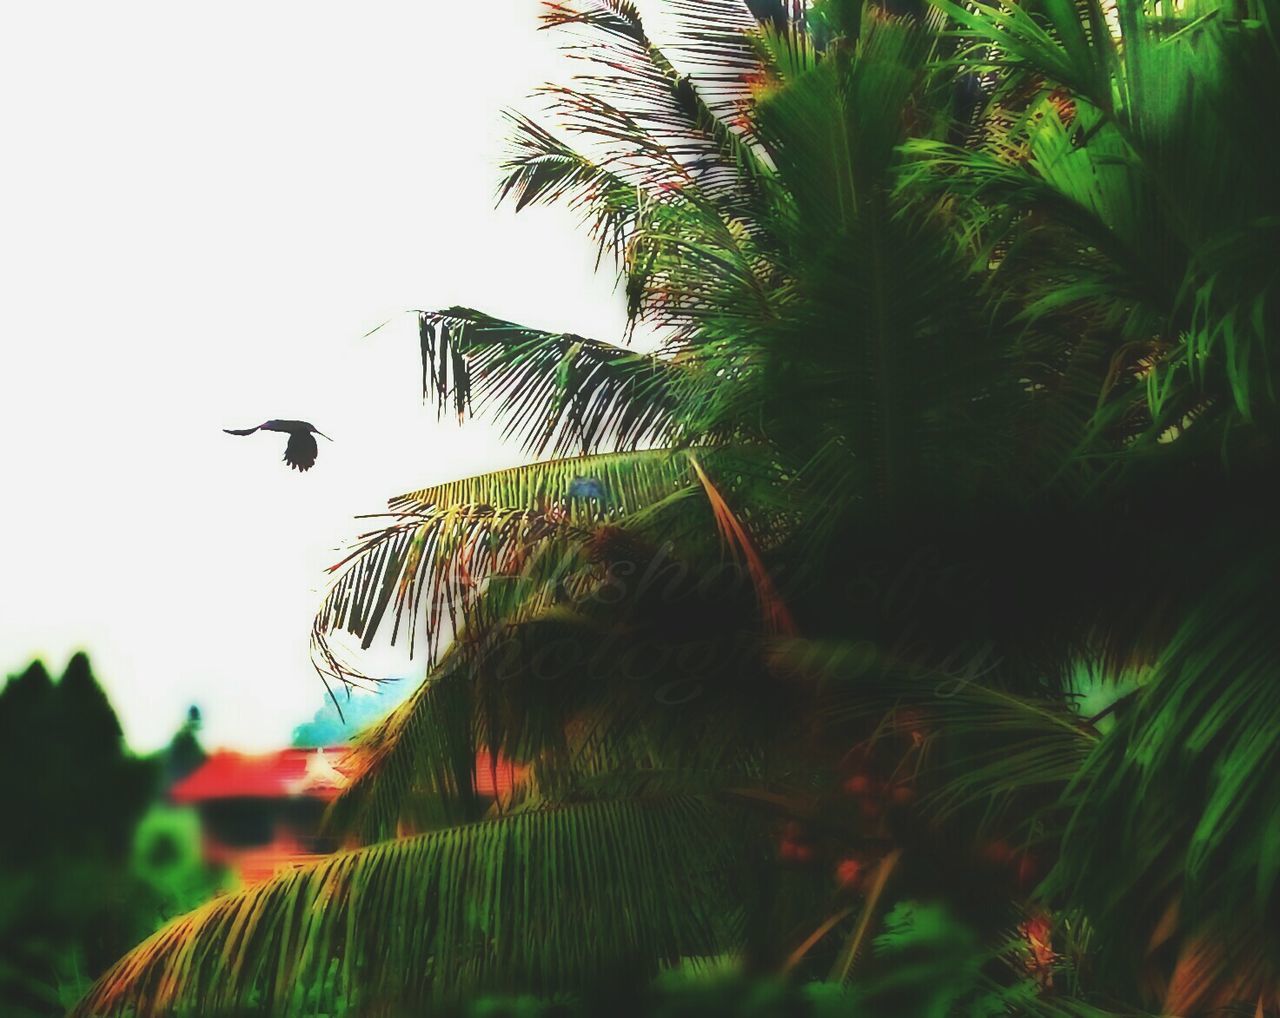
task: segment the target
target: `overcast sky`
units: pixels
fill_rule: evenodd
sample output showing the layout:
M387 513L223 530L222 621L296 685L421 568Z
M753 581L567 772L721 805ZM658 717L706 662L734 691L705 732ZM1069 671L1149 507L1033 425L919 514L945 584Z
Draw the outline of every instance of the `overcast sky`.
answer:
M279 745L322 704L322 685L308 663L308 627L336 549L357 532L354 514L381 510L388 495L522 460L482 423L459 428L422 403L414 321L402 311L461 303L534 325L617 338L623 310L610 278L593 274L593 250L568 212L492 209L506 108L555 69L551 40L536 31L537 0L342 4L306 2L126 3L7 4L0 16L0 124L4 149L0 207L0 430L4 561L0 593L0 674L16 672L35 655L59 672L74 649L87 649L136 749L152 749L169 739L192 702L204 710L207 744L259 748ZM230 437L221 428L253 426L271 417L307 419L334 438L306 475L285 467L282 436ZM389 317L394 321L369 339L360 336Z

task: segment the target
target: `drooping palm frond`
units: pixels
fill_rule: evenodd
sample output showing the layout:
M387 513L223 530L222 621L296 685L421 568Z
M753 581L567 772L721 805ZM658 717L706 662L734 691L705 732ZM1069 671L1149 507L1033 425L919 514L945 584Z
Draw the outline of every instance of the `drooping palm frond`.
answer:
M529 767L528 788L564 788L617 771L700 775L693 788L713 773L742 775L757 763L765 745L786 739L795 692L770 680L762 665L751 605L759 574L726 561L713 541L687 541L661 523L653 528L632 520L625 529L606 525L584 542L583 552L593 571L593 581L569 592L559 571L543 576L531 568L521 578L493 577L469 613L469 622L413 695L358 743L347 762L354 767L353 781L334 807L335 826L368 840L419 829L444 817L467 817L477 808L472 772L475 748ZM703 531L714 531L709 517L728 511L713 486ZM745 540L763 569L742 525L735 520L736 540ZM686 517L689 511L677 500L675 515Z
M474 411L490 411L503 423L506 436L520 436L531 452L593 451L603 443L622 448L669 438L677 425L681 388L689 385L686 368L656 354L642 354L568 333L552 333L531 329L460 307L419 314L424 392L435 397L442 410L450 401L459 419Z
M485 806L476 795L477 739L470 685L459 677L465 663L456 645L410 696L377 725L362 735L343 763L349 782L330 810L325 823L333 829L358 836L361 842L367 844L395 837L400 833L478 819Z
M504 174L498 189L499 201L511 199L517 211L541 203L562 203L572 210L580 211L597 243L597 264L608 253L623 251L645 208L644 184L626 181L570 146L530 117L514 112L506 114L511 124L510 151L502 166ZM656 189L648 195L649 201L661 200L661 189Z
M685 453L654 450L570 458L526 465L413 492L390 501L390 523L359 538L352 551L329 571L337 574L318 610L313 632L314 658L323 673L343 678L344 668L328 645L327 635L338 629L358 638L365 649L382 633L394 645L404 634L412 654L419 638L425 638L428 659L435 659L443 637L458 629L487 578L494 576L524 577L531 582L528 592L554 588L576 574L586 583L585 565L577 551L596 526L623 521L643 508L658 505L696 482Z
M564 198L589 221L601 255L610 248L625 279L630 321L649 316L663 331L689 339L686 317L704 301L686 292L707 280L695 267L717 264L745 277L769 275L748 267L766 245L772 240L760 220L779 197L773 184L770 160L754 138L751 91L765 74L755 50L756 27L745 8L731 4L718 13L720 34L706 52L708 12L674 19L670 48L691 42L705 51L686 68L667 56L668 43L657 44L643 25L637 6L624 0L575 0L548 4L543 23L568 34L567 54L580 60L585 71L541 91L547 108L533 117L515 115L515 146L500 193L514 195L519 204ZM731 101L708 101L702 89L722 90L733 82ZM689 272L674 272L688 260L696 263Z
M690 498L703 490L691 462L693 450L655 449L545 461L426 488L391 499L388 525L363 535L344 559L329 570L337 574L319 608L313 628L313 659L322 675L342 680L368 678L344 662L328 637L337 630L355 636L366 649L380 636L393 644L404 638L412 654L423 639L429 663L435 661L445 639L470 623L509 623L612 580L591 558L590 544L595 535L620 526L658 541L706 549L714 535L712 505L691 512ZM699 447L698 454L727 491L752 490L761 501L745 518L754 532L774 538L787 521L768 493L780 483L776 471L746 448Z
M313 627L314 661L323 674L345 679L343 664L328 644L328 636L338 629L360 639L362 649L368 649L381 633L394 646L403 636L411 655L416 652L419 639L425 638L428 659L435 659L445 635L457 629L481 583L490 575L520 575L537 544L538 561L547 561L545 545L555 543L565 568L572 569L570 544L566 544L572 525L556 515L549 521L543 509L463 505L422 513L393 514L394 523L361 536L352 552L329 570L337 574L320 606Z
M750 107L754 99L753 87L762 82L762 68L755 38L760 22L744 0L672 0L666 5L672 17L675 37L671 48L674 60L686 69L695 82L708 107L718 119L730 122ZM775 23L768 11L761 11L765 23Z
M350 1013L396 1016L459 998L479 988L549 993L582 988L625 960L651 973L659 962L714 955L738 943L741 925L729 894L752 848L739 814L695 796L639 796L533 809L487 821L335 855L244 891L219 898L162 929L110 969L72 1012L77 1018L190 1014L217 1016L263 1012L281 1016L327 1013L336 1005Z
M567 116L570 127L591 105L588 95L609 99L608 107L595 107L595 114L619 118L612 126L623 129L608 158L641 173L638 183L661 191L694 188L726 214L748 214L757 185L768 170L749 138L749 92L736 97L731 108L710 106L702 92L729 81L742 84L760 76L759 61L753 55L751 41L754 25L747 17L731 25L721 20L718 60L700 60L696 73L681 73L645 29L637 6L625 0L577 0L549 4L543 20L545 26L560 28L580 26L598 30L589 34L583 46L567 45L568 54L583 59L591 70L574 77L571 87L552 90L553 106ZM691 38L707 41L682 22L673 39L674 48ZM666 156L673 157L681 171L674 176ZM659 159L644 158L644 151ZM626 170L619 175L632 180Z

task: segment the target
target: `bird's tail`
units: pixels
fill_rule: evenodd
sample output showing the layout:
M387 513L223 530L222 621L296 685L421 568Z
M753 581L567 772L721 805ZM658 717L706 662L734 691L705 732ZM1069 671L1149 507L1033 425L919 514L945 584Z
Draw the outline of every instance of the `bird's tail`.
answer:
M226 433L241 436L249 435L257 431L257 427L239 430L235 429L222 429Z

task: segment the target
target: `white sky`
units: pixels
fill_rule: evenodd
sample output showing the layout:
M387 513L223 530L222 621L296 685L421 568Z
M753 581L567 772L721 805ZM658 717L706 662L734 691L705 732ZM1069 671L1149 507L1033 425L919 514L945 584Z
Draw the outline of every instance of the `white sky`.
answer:
M537 0L345 4L224 0L218 3L7 3L0 14L0 334L5 345L0 380L0 542L0 675L17 671L35 655L59 672L74 649L87 649L136 749L152 749L171 737L192 701L204 710L206 745L276 747L321 705L323 689L308 660L309 624L336 549L357 532L354 514L380 511L388 495L521 460L481 422L460 429L421 401L415 322L404 314L368 340L361 334L404 309L465 304L529 324L616 339L624 314L609 277L593 275L594 250L568 212L491 208L503 130L500 114L556 69L553 40L535 31ZM283 436L230 437L220 428L253 426L271 417L307 419L331 436L313 470L301 475L282 464Z

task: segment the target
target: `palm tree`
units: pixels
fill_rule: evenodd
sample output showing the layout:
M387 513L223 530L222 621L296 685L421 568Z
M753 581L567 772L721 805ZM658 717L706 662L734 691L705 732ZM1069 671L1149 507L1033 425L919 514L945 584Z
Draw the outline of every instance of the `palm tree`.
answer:
M656 352L524 327L462 307L419 315L425 388L460 416L489 411L533 451L553 459L404 494L342 564L315 622L316 659L331 679L361 681L329 644L330 633L408 639L428 660L423 685L356 749L357 776L333 816L363 847L197 910L134 950L82 1002L81 1013L309 1012L341 1000L358 1013L391 1013L485 990L580 990L599 975L632 983L680 960L740 956L752 968L850 979L866 964L868 943L890 901L940 897L989 945L986 989L1002 1006L1071 1014L1156 1001L1171 1010L1276 1002L1274 739L1272 515L1272 268L1256 255L1274 239L1276 138L1249 105L1276 83L1275 2L1148 13L1131 4L951 5L926 13L852 4L666 0L675 29L658 42L627 0L574 0L545 9L584 72L544 91L540 116L516 115L501 193L519 207L556 200L580 210L603 255L615 257L632 320L661 337ZM1064 970L1053 993L1009 966L1011 940L1048 906ZM529 764L531 780L495 810L477 800L472 770L479 746ZM1082 668L1096 670L1109 703L1088 713L1078 705Z
M1098 964L1113 986L1135 978L1168 1013L1191 1013L1246 1002L1260 1013L1277 1007L1275 854L1267 842L1279 804L1266 774L1275 768L1277 652L1267 635L1278 606L1270 516L1274 514L1276 275L1266 255L1278 238L1274 178L1280 151L1274 115L1256 116L1256 99L1280 86L1276 3L1089 6L1084 16L1070 6L962 8L942 0L962 34L971 66L1000 78L981 143L964 150L931 141L914 143L923 176L950 187L958 219L1000 257L1029 335L1071 338L1055 352L1064 365L1089 360L1106 367L1089 430L1109 517L1141 515L1126 551L1137 572L1113 580L1128 600L1100 634L1110 658L1149 666L1144 684L1074 778L1066 796L1073 802L1049 891L1083 912L1106 945Z

